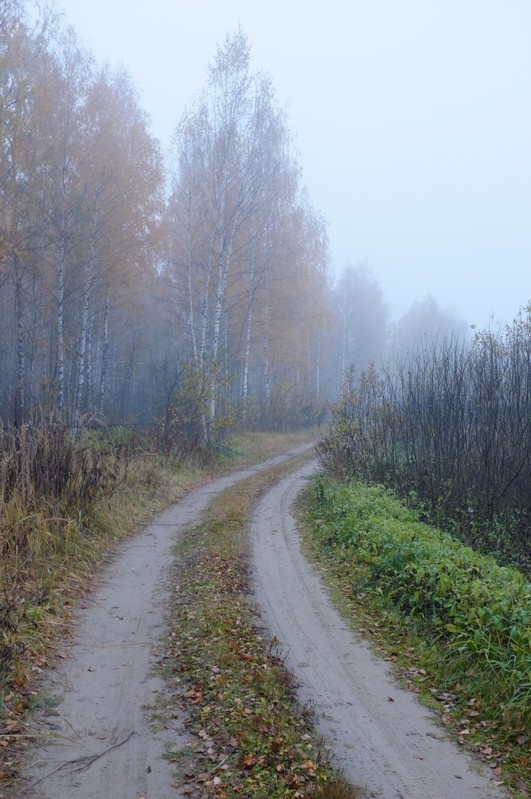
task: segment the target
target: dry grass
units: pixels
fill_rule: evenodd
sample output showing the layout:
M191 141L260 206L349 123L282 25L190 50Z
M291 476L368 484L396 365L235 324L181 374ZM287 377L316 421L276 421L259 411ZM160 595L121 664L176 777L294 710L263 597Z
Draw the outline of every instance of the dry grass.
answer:
M312 429L289 433L272 433L258 432L239 434L233 437L230 442L232 451L236 454L239 464L258 462L275 456L287 450L315 440L319 437L318 431Z
M341 779L336 779L330 782L320 785L316 787L315 791L308 795L310 799L363 799L367 794L361 789L351 785Z

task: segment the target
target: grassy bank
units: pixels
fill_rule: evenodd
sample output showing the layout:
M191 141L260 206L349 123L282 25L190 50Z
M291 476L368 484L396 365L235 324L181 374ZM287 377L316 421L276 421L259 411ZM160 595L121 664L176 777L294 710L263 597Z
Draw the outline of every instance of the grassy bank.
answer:
M492 557L480 555L444 533L420 522L417 515L385 489L358 484L344 485L319 478L304 497L305 544L326 570L345 612L386 658L398 664L405 682L439 711L442 722L454 731L460 744L471 748L492 767L495 775L525 796L529 772L529 732L531 724L531 589L524 576L515 570L498 566Z

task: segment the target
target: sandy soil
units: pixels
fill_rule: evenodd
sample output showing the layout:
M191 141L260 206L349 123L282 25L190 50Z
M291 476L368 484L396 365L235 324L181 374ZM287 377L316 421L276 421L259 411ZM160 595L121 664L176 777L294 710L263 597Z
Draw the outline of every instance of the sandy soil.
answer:
M308 448L304 446L290 453L215 481L195 491L159 517L141 533L118 548L111 562L95 582L89 601L77 614L71 642L64 647L65 659L48 674L42 687L48 705L35 716L34 729L37 745L30 750L16 796L31 799L167 799L181 795L173 785L172 767L163 757L167 744L174 751L184 747L187 741L181 719L175 719L175 728L154 734L146 706L163 696L164 684L153 673L154 648L164 632L164 609L168 598L167 584L173 546L182 530L200 521L203 512L217 494L249 476Z
M258 503L252 521L253 566L256 588L256 601L270 633L278 638L286 656L287 666L293 670L298 681L301 700L314 707L319 730L332 747L336 763L351 782L366 789L366 796L387 799L499 799L505 795L492 781L488 770L468 759L464 752L448 740L428 710L419 704L414 694L397 687L386 662L374 656L366 643L349 629L345 621L333 607L319 577L301 554L296 526L290 509L312 469L311 465L275 485Z

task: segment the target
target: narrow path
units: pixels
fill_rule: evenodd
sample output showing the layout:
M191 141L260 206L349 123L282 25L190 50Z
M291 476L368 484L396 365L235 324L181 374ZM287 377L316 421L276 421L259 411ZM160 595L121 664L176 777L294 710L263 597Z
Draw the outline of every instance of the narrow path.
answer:
M413 694L397 687L391 676L388 664L374 656L365 642L353 633L331 603L319 577L300 552L297 528L290 508L314 467L310 464L277 484L263 496L255 510L252 521L253 562L257 603L271 635L276 635L286 654L288 668L292 669L300 686L300 699L315 708L319 730L331 744L337 765L352 783L365 788L368 796L380 799L499 799L505 795L492 781L489 774L449 741L428 710L420 705Z
M173 546L182 530L201 521L202 514L217 494L252 475L284 461L308 449L311 445L305 445L293 451L216 480L194 491L159 517L140 534L121 545L112 561L95 582L90 601L77 613L72 642L65 650L66 659L45 678L42 695L49 698L48 707L37 714L34 729L37 745L31 749L18 796L33 799L168 799L179 795L173 785L171 765L163 758L166 744L179 751L188 741L178 718L173 729L154 734L146 710L163 692L163 682L152 675L154 645L160 640L164 630L164 610L168 596L167 585Z

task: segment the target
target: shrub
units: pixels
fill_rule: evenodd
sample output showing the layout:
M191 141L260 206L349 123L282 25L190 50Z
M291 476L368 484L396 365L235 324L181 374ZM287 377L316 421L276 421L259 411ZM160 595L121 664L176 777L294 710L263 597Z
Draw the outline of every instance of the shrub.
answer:
M422 509L433 524L450 529L467 543L525 569L531 568L529 537L531 511L531 304L509 328L497 333L489 331L478 333L471 348L453 340L440 342L405 358L382 375L370 370L358 378L352 371L347 376L342 396L335 408L329 433L319 444L322 465L337 477L385 484Z

